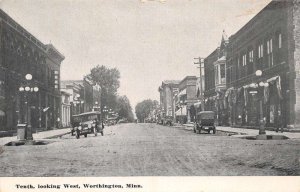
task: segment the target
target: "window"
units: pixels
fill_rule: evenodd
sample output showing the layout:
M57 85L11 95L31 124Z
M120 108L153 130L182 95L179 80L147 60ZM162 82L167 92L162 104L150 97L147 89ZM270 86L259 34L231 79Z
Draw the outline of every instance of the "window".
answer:
M242 57L242 65L245 66L247 65L247 58L245 53Z
M272 39L271 39L267 41L267 54L271 54L273 50L272 41Z
M220 67L220 72L221 80L220 78L221 82L222 83L226 83L225 75L226 77L225 72L225 64L221 64Z
M279 33L278 38L278 45L279 49L282 48L282 37L281 33Z
M273 43L272 38L268 40L267 43L267 48L268 62L269 67L273 66Z
M252 63L253 61L253 50L249 51L249 62Z
M259 59L263 57L263 44L260 44L258 47L258 57Z
M215 84L218 84L219 83L218 78L219 80L219 74L218 65L215 66L215 72L214 70L215 74Z

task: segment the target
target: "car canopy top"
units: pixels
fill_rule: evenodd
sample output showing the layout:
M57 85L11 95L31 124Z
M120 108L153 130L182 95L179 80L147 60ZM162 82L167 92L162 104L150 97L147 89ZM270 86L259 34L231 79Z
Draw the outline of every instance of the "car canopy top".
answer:
M201 118L199 119L214 119L215 115L216 114L212 111L201 111L200 113L199 111L197 115Z
M88 121L93 120L97 118L97 116L101 115L101 112L97 111L90 111L92 112L87 112L75 115L72 116L73 121L75 122Z

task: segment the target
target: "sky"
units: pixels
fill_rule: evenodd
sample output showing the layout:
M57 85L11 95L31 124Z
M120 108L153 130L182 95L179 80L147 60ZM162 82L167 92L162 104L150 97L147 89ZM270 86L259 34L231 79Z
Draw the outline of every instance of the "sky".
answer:
M0 8L8 14L29 32L45 44L51 43L66 57L61 66L61 80L68 80L82 79L84 75L88 74L92 68L98 65L104 65L110 68L117 67L121 73L119 94L128 96L133 108L139 102L145 99L159 99L158 88L164 80L182 80L185 76L192 75L199 76L199 70L195 64L194 57L206 57L219 46L224 29L229 37L236 32L272 0L113 0L0 0Z

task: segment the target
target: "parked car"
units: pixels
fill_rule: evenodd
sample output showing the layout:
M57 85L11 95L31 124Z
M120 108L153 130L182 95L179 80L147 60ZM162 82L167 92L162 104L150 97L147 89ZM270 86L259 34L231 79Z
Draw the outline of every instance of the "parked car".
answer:
M171 125L175 124L173 122L173 117L171 116L165 116L163 119L163 125L173 126Z
M77 115L73 115L72 118L71 122L72 122L71 134L74 135L75 133L76 138L79 139L80 137L80 135L84 135L86 138L88 134L94 134L96 137L98 132L100 132L103 137L103 131L104 125L103 127L103 122L101 122L101 113L97 111L91 111L93 112L88 112L79 114Z
M194 125L194 132L197 133L201 133L201 131L204 131L210 133L212 131L214 135L216 132L216 128L214 122L215 124L215 113L212 111L200 111L202 112L198 112L196 117L196 121Z

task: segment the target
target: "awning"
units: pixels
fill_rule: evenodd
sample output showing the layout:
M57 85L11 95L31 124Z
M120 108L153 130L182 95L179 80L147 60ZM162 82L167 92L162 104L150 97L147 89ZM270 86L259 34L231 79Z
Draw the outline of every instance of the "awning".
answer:
M1 110L0 111L0 116L5 116L5 112Z
M201 106L201 102L197 102L193 104L196 108L199 108Z
M175 112L176 116L186 116L187 114L186 106L185 106L181 108Z
M181 93L180 91L178 95L179 97L183 95L187 94L186 91L186 89L182 90Z

